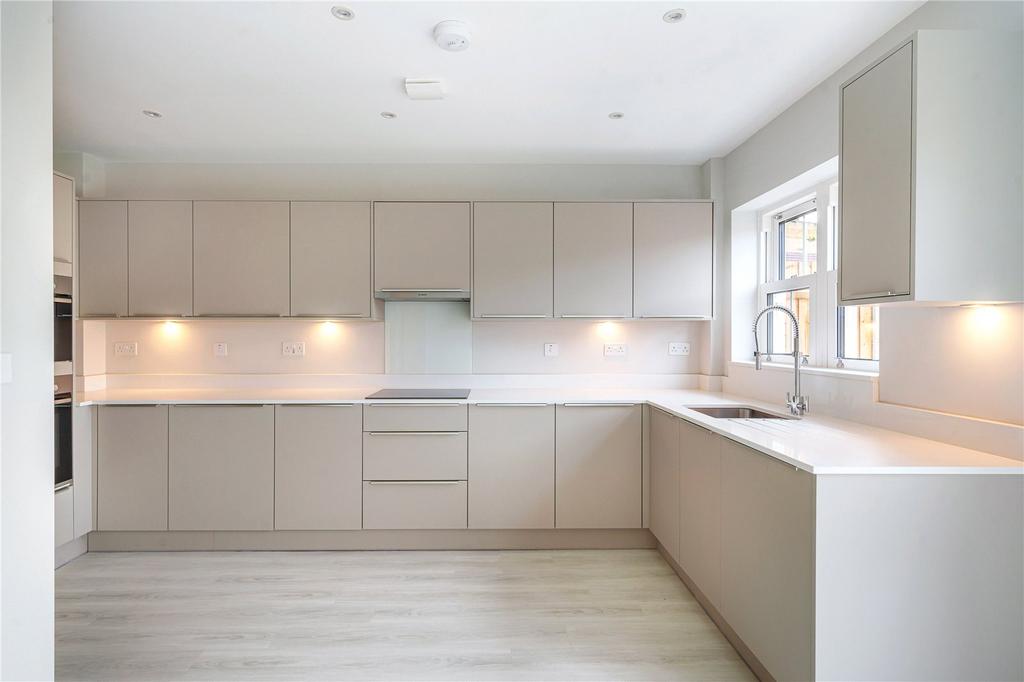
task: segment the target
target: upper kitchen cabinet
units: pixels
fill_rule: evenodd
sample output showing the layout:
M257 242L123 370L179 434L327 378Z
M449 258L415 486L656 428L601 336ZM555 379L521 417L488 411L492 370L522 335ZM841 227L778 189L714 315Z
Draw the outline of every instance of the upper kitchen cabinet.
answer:
M375 202L374 207L374 289L383 298L401 298L405 294L418 293L420 297L467 298L470 288L470 265L471 249L470 204L466 202Z
M527 202L479 202L473 204L473 315L478 318L550 318L553 312L553 207L551 203Z
M53 261L60 263L73 263L73 240L74 226L75 192L74 179L54 172L53 177Z
M371 206L369 202L291 202L291 315L298 317L325 317L368 318L372 312L371 253Z
M192 314L193 242L192 201L130 201L128 205L128 280L129 316L188 316Z
M197 316L284 316L289 314L290 284L289 261L289 203L276 201L196 201L194 205L194 311Z
M627 318L632 316L633 253L633 205L629 203L554 203L554 313L557 318Z
M704 319L712 317L713 265L713 204L709 202L647 202L633 204L633 315L642 318L690 318Z
M945 302L1024 300L1024 280L1021 275L1020 255L1024 246L1024 218L1022 214L1022 111L1024 70L1019 43L1010 32L922 31L841 86L839 303L845 305L906 301Z
M78 313L80 317L120 317L128 315L128 201L82 201L79 206L78 293Z

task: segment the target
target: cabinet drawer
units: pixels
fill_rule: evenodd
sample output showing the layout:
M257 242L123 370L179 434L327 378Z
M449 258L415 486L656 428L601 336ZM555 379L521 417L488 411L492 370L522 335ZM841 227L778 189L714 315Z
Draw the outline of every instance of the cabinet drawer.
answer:
M363 434L363 479L368 480L465 480L467 476L467 433L449 431L445 432L369 432Z
M426 405L392 404L372 403L366 405L364 410L363 425L364 431L467 431L467 404Z
M363 528L368 529L450 529L467 527L467 483L463 481L405 481L397 482L376 481L363 483Z

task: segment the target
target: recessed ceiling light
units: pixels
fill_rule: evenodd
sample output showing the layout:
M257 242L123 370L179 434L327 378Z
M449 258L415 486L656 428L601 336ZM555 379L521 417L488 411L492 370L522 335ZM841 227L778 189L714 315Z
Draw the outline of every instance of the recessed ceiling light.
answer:
M616 120L624 118L624 113L622 112L612 112L607 115L611 119Z
M147 117L157 119L163 116L160 112L153 110L142 110L142 114Z
M393 119L397 118L397 114L393 112L387 111L383 111L379 113L383 118L388 119Z
M331 9L331 14L336 18L340 20L347 21L354 19L354 12L350 8L343 6L333 6Z
M686 18L686 11L683 9L674 9L667 12L663 15L663 20L667 23L678 23L682 21Z

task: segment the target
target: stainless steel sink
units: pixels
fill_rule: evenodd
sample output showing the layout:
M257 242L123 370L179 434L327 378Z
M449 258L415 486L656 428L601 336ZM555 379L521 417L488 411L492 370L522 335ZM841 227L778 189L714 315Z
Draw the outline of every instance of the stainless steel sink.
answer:
M710 407L689 407L688 409L716 418L727 419L793 419L794 417L767 412L748 406L712 406Z

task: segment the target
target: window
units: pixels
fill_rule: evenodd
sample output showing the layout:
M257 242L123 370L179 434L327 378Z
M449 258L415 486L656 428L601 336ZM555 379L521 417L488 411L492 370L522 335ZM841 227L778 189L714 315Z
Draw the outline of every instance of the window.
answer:
M759 237L758 307L781 305L793 311L797 318L800 332L800 351L805 365L876 370L879 353L879 312L877 306L837 306L838 222L838 182L823 184L761 215L761 231ZM785 356L793 353L793 324L787 315L777 312L765 316L759 328L767 355ZM769 361L784 361L784 357L768 357Z

